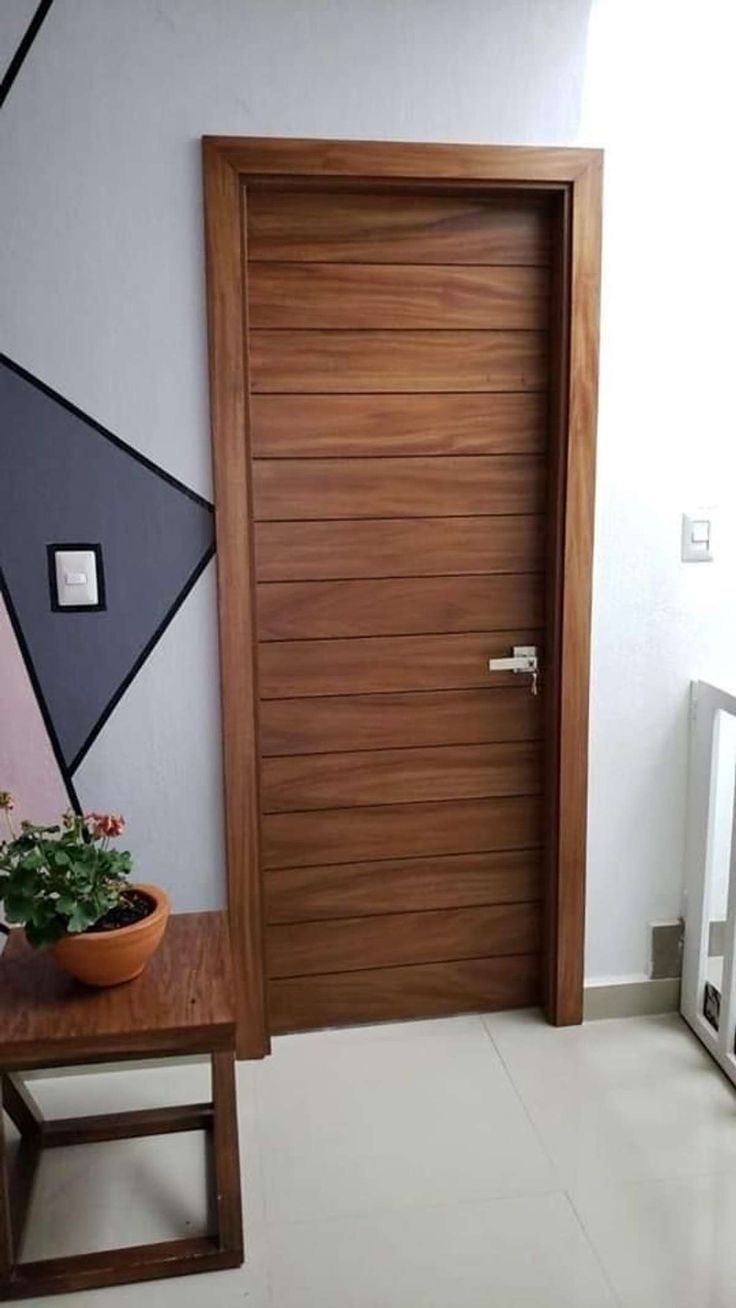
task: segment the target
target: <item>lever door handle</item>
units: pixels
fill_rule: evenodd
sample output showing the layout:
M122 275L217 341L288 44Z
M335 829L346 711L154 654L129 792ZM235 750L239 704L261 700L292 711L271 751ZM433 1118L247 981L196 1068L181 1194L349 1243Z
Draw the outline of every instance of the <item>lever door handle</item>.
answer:
M488 666L489 671L538 672L538 659L537 648L533 646L515 646L512 650L512 656L489 659Z
M528 673L532 679L531 685L532 693L536 695L539 670L538 652L536 646L514 646L510 656L489 659L488 665L489 671L509 671L515 673Z

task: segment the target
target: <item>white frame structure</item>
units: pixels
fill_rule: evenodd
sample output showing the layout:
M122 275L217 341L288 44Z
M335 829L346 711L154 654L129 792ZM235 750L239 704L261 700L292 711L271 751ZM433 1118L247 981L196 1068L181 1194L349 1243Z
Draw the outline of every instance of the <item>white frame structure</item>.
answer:
M721 712L736 717L736 697L705 682L696 682L692 685L689 793L688 797L684 912L685 928L681 1006L681 1014L730 1080L736 1085L736 839L736 802L731 832L730 873L725 931L719 1024L717 1032L704 1015L705 984L708 979L710 936L709 899L714 870L716 808ZM731 780L732 794L736 794L736 776Z

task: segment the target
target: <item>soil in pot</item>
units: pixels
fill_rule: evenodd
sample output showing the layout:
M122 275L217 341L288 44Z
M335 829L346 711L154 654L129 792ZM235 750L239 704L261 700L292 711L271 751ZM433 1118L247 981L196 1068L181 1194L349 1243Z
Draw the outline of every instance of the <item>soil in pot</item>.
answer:
M111 909L107 914L91 927L88 928L86 934L94 934L130 926L146 918L155 911L156 903L151 897L143 892L133 889L127 889L122 892L120 902Z

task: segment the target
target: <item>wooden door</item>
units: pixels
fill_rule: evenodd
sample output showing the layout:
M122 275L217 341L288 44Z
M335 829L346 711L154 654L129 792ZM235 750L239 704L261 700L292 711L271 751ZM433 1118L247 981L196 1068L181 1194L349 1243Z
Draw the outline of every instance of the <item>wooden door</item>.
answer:
M488 674L488 659L522 643L544 647L551 210L543 200L263 189L252 192L247 208L247 270L254 537L258 654L261 823L268 1011L272 1031L529 1004L539 996L543 882L543 715L527 676Z
M499 1007L540 999L550 1022L572 1023L582 1018L588 701L602 165L601 151L573 149L209 137L203 143L227 834L228 898L235 965L239 1055L267 1054L270 1032L316 1025ZM488 656L506 655L514 642L538 644L544 693L535 700L523 679L487 673Z

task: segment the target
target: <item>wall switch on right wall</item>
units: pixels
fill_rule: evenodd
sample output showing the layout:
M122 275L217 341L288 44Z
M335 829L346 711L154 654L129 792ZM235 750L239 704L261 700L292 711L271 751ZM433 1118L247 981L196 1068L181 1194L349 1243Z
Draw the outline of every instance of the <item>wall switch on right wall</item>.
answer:
M709 562L713 560L713 508L703 508L683 514L682 521L681 550L681 559L685 562Z

